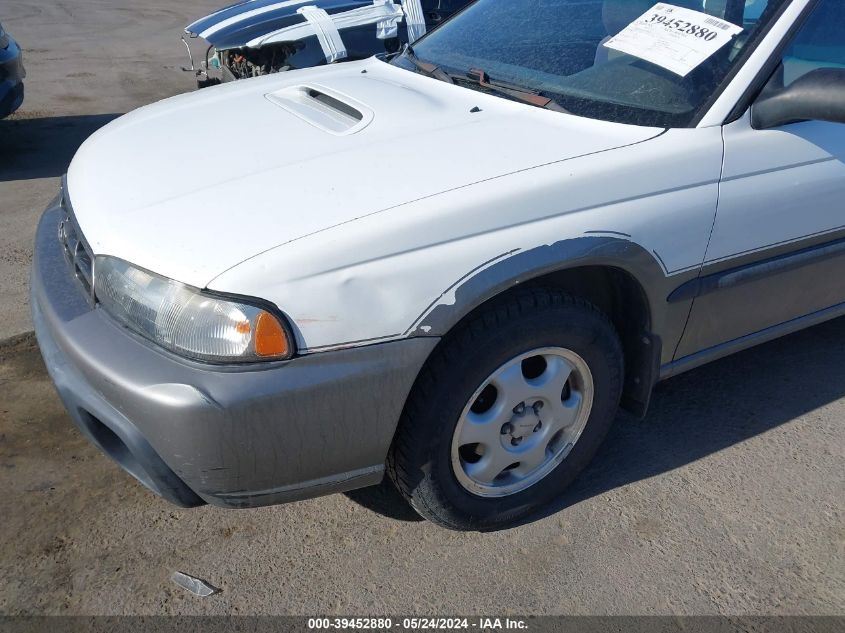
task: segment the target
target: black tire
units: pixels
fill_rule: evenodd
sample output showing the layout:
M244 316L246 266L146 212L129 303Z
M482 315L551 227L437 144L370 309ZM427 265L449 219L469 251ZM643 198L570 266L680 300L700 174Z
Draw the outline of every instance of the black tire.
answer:
M590 461L608 432L618 410L623 380L623 354L618 335L606 315L590 303L553 289L527 288L482 308L461 324L441 342L419 375L406 404L387 462L388 474L403 496L420 515L446 528L458 530L493 530L510 526L548 504L563 492ZM525 490L503 497L481 497L470 492L460 484L452 469L451 456L452 437L459 417L471 396L494 370L516 356L541 347L564 347L577 353L588 364L594 383L594 400L585 428L569 454L551 473Z

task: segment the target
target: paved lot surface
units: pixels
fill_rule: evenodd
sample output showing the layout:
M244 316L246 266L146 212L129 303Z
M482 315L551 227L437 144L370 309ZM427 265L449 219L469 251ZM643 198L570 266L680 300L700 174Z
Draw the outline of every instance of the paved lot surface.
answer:
M256 511L177 510L151 495L87 444L62 412L30 337L0 344L0 472L5 492L0 498L0 613L61 614L253 613L258 614L523 613L841 614L845 609L845 320L836 321L676 378L660 386L647 421L620 419L596 462L559 506L525 526L492 534L455 534L417 521L387 487ZM192 88L192 79L176 71L184 59L178 29L217 3L186 0L32 2L28 0L2 0L0 18L27 50L28 97L22 114L0 125L0 339L30 329L25 289L34 224L78 144L99 125L136 106ZM224 592L199 600L169 582L174 569L204 577Z

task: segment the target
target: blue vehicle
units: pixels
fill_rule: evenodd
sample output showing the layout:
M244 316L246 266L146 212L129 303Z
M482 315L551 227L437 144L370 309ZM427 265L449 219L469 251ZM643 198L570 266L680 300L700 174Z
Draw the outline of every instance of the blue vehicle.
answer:
M24 89L23 80L26 75L22 60L21 50L17 43L4 29L0 23L0 119L8 116L14 112L22 105L24 97Z
M470 0L253 0L245 0L204 17L187 26L183 38L189 53L191 65L183 70L196 72L199 87L290 70L317 66L338 61L365 59L376 54L397 53L404 44L412 42L468 4ZM193 52L201 47L194 42L203 42L198 63Z

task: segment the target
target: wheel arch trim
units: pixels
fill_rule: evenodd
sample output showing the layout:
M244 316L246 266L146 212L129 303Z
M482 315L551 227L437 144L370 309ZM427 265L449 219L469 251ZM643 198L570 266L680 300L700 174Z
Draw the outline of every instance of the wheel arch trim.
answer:
M479 266L446 289L416 320L407 331L408 335L442 336L476 308L519 284L528 283L554 273L581 268L596 267L617 269L629 275L643 291L648 308L648 323L654 327L656 317L665 301L664 290L668 276L657 257L635 242L618 237L590 235L564 240L526 250L517 249L503 254Z
M481 306L518 286L568 271L590 268L621 271L641 290L646 313L642 320L642 331L635 332L633 348L626 346L626 353L636 358L626 360L630 380L626 380L624 407L638 415L644 415L652 388L659 378L659 368L664 361L663 352L671 353L681 336L691 303L668 304L666 298L672 289L697 275L697 269L669 275L658 257L633 241L617 234L590 234L529 249L510 251L488 261L461 278L432 303L407 331L407 336L443 336Z

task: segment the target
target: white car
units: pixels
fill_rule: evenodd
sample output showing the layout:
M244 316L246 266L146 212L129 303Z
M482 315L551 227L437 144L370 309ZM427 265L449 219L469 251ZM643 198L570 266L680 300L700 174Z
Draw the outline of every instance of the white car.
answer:
M62 191L39 224L32 282L33 319L48 369L74 421L97 445L148 487L175 503L249 508L377 484L386 472L418 513L450 529L495 529L523 519L563 492L593 456L621 406L643 416L655 382L747 347L845 313L845 4L838 0L684 0L677 4L619 0L479 0L391 60L375 58L241 81L174 98L131 113L96 133L75 156ZM195 154L216 157L214 172L191 176ZM238 126L220 126L220 114L237 112Z

